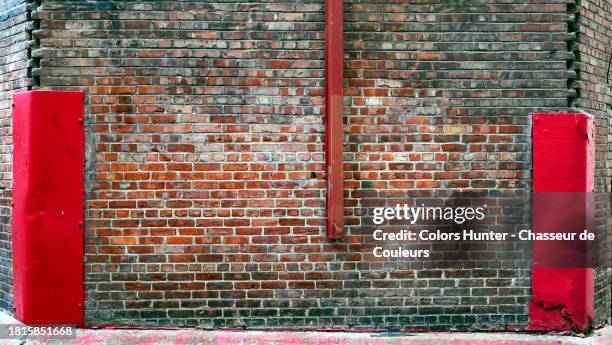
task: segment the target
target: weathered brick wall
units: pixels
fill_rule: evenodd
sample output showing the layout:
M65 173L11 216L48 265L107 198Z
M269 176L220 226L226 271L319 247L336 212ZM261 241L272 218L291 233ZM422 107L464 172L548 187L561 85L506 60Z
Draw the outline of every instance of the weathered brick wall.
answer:
M612 145L610 140L612 136L612 94L612 73L610 64L612 60L612 21L612 3L608 0L578 0L576 6L576 49L577 55L576 68L579 72L575 87L578 92L574 107L594 115L596 119L596 187L598 191L612 192L611 177ZM602 268L597 270L596 279L595 303L596 311L596 325L610 320L610 295L611 275L609 262L601 262ZM609 194L601 194L597 200L597 220L608 229L608 236L607 247L612 239L610 215ZM608 247L608 261L610 251Z
M106 323L219 327L395 327L438 329L495 329L526 326L530 291L530 271L507 269L421 269L370 261L350 239L334 243L324 238L324 1L278 1L251 3L239 1L142 1L45 1L34 16L41 21L40 48L33 53L41 67L34 70L43 88L84 90L86 94L87 153L86 254L87 323ZM345 1L345 115L346 222L356 227L359 199L374 192L413 189L526 189L530 184L530 112L568 110L567 72L568 10L565 0L533 0L507 4L496 1L404 1Z
M13 92L27 90L30 84L30 79L28 74L30 63L28 44L32 22L29 16L29 11L31 4L24 0L0 0L0 7L0 309L12 313L13 294L12 289L11 234L11 221L12 163L11 112L11 101Z

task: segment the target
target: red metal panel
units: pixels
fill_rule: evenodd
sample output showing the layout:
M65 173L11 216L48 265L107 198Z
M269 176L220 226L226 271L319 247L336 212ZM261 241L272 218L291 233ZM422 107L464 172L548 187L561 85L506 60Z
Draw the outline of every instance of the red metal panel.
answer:
M594 188L594 154L593 119L591 115L585 114L545 114L535 113L533 117L533 180L535 192L592 192Z
M83 324L83 206L84 198L83 175L84 153L83 102L83 92L49 91L30 91L15 94L13 100L13 224L12 228L14 283L14 301L16 317L25 324Z
M535 193L564 192L592 192L594 188L594 154L593 117L586 114L564 114L533 114L533 180ZM573 329L583 331L587 329L594 315L594 280L592 268L557 268L535 267L532 270L532 299L530 303L530 318L529 329L541 331ZM554 207L548 203L543 205L537 200L552 200L548 197L538 198L537 194L534 198L534 231L538 231L539 224L544 224L547 220L539 220L538 209ZM534 261L550 251L549 244L536 241L533 245ZM585 197L585 203L568 205L575 213L585 215L589 212ZM561 195L560 198L570 200L577 199ZM562 205L567 202L561 200L558 204Z
M327 174L327 236L331 238L339 238L343 236L343 129L343 0L326 0L326 132L326 152Z

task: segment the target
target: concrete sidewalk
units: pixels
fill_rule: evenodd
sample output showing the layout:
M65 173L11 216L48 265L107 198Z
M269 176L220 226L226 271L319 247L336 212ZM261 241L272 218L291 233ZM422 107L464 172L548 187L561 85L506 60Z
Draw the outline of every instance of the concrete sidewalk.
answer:
M35 344L57 345L70 344L97 345L106 344L116 345L129 344L171 344L176 345L199 344L211 345L215 344L242 344L257 345L288 344L295 345L308 344L335 345L339 344L354 345L404 344L417 345L525 345L529 344L542 345L608 345L612 344L612 327L608 327L595 332L587 338L583 338L568 336L538 335L517 333L410 333L399 335L388 335L377 333L319 332L242 331L208 331L192 329L166 330L112 329L78 329L75 339L50 340L32 339L0 339L0 345ZM19 323L9 316L0 314L0 324Z

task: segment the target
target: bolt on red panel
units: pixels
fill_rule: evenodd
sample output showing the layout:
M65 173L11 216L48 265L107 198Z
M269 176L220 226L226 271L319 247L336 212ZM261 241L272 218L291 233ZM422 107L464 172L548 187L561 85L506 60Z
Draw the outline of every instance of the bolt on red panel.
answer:
M29 91L13 95L13 194L12 237L14 280L14 301L16 318L27 324L61 324L82 325L84 308L83 275L83 215L84 189L83 185L84 145L83 114L84 97L82 92L62 91Z
M326 233L329 238L339 238L343 236L343 199L344 195L343 184L343 0L326 0L326 53L325 57L326 63L326 155L327 177L327 222Z

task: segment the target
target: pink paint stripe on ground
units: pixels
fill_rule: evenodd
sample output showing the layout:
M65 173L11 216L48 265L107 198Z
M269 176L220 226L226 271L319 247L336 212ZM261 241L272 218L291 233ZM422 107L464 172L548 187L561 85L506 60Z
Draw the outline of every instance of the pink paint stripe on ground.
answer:
M78 329L76 339L67 340L35 341L29 339L28 344L60 345L68 344L97 345L133 344L131 345L157 344L185 345L192 344L215 345L235 345L239 344L258 345L277 345L281 344L294 345L392 345L408 344L413 345L608 345L612 344L612 328L611 326L596 331L587 338L564 336L514 333L409 333L405 335L393 337L380 337L381 333L322 332L270 331L211 331L192 329L122 329L118 328L108 329ZM18 321L0 313L0 323L18 323ZM21 344L19 340L0 339L0 345L14 345Z

